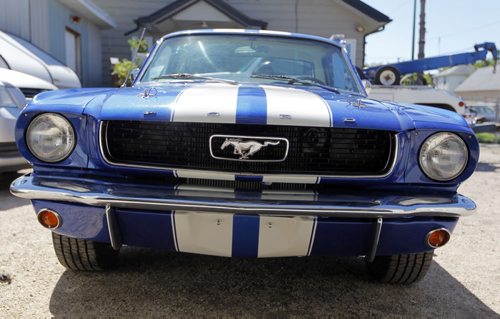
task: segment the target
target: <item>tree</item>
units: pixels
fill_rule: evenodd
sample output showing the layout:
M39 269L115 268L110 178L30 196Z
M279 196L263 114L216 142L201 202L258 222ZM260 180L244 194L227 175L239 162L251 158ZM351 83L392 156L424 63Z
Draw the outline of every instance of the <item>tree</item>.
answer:
M425 24L425 8L426 0L420 0L420 6L419 27L419 34L418 59L423 59L425 56L425 31L426 33ZM424 81L423 80L423 73L418 73L417 76L417 84L422 85Z

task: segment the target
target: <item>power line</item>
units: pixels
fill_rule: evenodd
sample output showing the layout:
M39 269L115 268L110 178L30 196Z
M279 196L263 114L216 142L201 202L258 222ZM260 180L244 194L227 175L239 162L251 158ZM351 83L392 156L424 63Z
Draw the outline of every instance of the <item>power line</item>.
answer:
M403 1L403 3L396 7L391 10L389 10L387 14L389 15L393 15L394 13L398 11L402 8L406 6L407 6L407 2L411 0L405 0L407 1Z
M497 21L486 24L477 27L462 29L465 31L455 31L455 32L443 35L433 36L435 37L431 37L427 40L431 40L439 38L447 37L460 36L464 34L469 33L472 31L474 31L492 26L498 24L500 24L500 20L497 20Z

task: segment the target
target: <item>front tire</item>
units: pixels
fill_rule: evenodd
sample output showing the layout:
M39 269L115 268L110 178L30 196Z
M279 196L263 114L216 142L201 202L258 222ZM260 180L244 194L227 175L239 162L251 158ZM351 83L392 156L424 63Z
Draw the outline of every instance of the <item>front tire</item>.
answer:
M386 256L379 256L375 257L374 262L366 262L368 273L371 279L384 283L401 284L412 284L424 278L432 261L433 255L433 251L429 252Z
M62 265L68 269L79 271L101 271L115 268L118 260L118 251L113 250L110 244L102 243L86 240L72 238L52 232L53 245L57 258Z

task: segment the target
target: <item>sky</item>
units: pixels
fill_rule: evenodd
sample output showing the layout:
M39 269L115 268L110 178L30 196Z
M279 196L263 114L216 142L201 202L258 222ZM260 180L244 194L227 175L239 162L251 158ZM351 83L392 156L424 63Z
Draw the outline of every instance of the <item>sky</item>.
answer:
M500 50L500 0L477 0L473 1L459 0L426 0L426 33L425 56L428 57L472 51L475 43L494 42ZM366 64L393 62L411 60L413 9L413 0L362 0L367 4L380 11L391 18L392 22L386 25L385 30L368 36L366 40L367 44L365 52L366 56L365 60ZM418 52L418 36L419 6L420 0L417 0L417 14L415 42L415 59Z

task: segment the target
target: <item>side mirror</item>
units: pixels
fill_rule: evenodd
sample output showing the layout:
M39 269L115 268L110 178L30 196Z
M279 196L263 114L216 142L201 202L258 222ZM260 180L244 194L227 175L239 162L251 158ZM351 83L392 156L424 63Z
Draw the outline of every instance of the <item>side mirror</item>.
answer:
M368 93L366 94L369 94L372 88L371 82L368 80L364 79L362 81L363 87L364 87L366 92Z
M130 81L133 82L134 82L138 75L140 71L140 69L139 68L135 68L131 71L130 76Z

